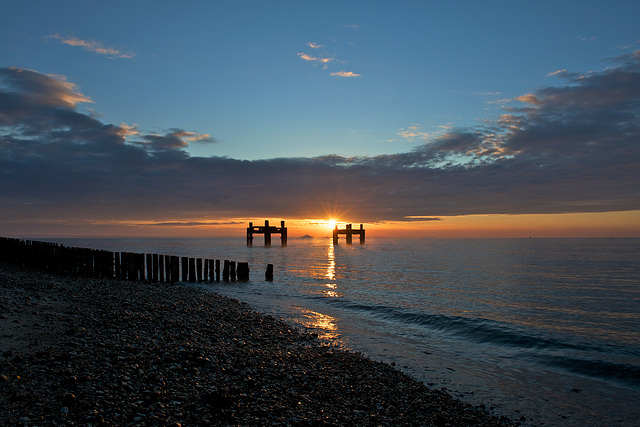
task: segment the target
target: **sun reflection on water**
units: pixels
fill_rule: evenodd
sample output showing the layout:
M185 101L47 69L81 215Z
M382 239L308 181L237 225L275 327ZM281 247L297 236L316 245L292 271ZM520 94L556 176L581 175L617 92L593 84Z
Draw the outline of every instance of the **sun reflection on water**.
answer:
M335 283L336 277L336 271L335 254L333 242L328 245L327 260L327 270L325 275L328 281L324 286L330 290L325 290L325 295L332 298L336 298L340 296L336 290L338 285Z
M328 259L326 277L330 280L335 280L335 252L333 243L328 244L328 250L327 257Z
M322 340L335 340L340 336L337 332L337 319L333 317L301 307L297 307L299 314L299 322L304 328L309 329L318 334L318 338Z

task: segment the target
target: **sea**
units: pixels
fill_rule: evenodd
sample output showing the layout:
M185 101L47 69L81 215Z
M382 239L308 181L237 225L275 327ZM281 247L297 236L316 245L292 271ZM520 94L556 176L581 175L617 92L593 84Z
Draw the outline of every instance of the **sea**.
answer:
M243 238L167 239L42 239L79 247L250 262L250 281L190 284L243 301L256 310L282 318L294 326L317 335L324 342L389 364L431 387L442 389L473 405L481 405L496 415L505 415L526 425L640 426L640 239L607 238L603 239L464 239L367 237L366 244L346 245L343 238L335 246L331 238L291 238L285 248L274 238L272 247L264 247L259 236L250 249ZM274 281L265 281L266 264L274 265Z

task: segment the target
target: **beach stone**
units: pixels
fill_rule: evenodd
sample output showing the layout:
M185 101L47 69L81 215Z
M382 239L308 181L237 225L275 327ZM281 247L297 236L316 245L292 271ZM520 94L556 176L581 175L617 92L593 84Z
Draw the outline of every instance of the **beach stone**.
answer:
M63 398L62 403L68 406L72 405L76 400L76 396L71 393L66 393Z
M176 285L43 275L32 271L8 267L0 262L0 298L26 294L39 295L32 301L37 310L17 306L11 318L32 320L24 323L33 326L15 333L25 342L12 353L13 359L0 360L0 408L0 425L24 424L18 414L29 414L29 424L52 425L228 425L468 425L497 426L514 425L513 421L493 416L477 408L472 408L442 391L432 389L408 377L388 364L372 361L359 354L338 349L296 329L272 316L263 316L246 304L197 288Z

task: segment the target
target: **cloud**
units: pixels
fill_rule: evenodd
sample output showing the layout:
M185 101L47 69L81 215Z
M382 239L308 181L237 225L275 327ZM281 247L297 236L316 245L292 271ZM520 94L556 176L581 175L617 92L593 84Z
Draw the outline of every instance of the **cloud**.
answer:
M407 216L406 218L405 216L405 221L421 221L419 222L426 221L441 221L442 219L437 217L419 216Z
M209 221L171 221L167 222L159 222L147 224L140 224L149 227L158 227L156 226L165 227L169 226L176 227L191 227L208 226L231 225L235 225L244 224L244 222L234 221L219 222Z
M319 60L319 58L311 56L302 52L298 53L298 55L303 59L307 61L315 61Z
M351 77L360 77L361 75L362 74L357 74L350 71L348 72L344 71L340 71L338 72L334 72L330 74L331 76L344 77L348 78Z
M526 95L519 96L514 99L516 100L525 103L535 105L539 105L542 103L541 102L536 95L532 94L524 94Z
M323 48L325 46L317 43L309 42L308 42L308 46L315 49Z
M578 39L584 42L592 42L596 40L598 38L595 36L579 36Z
M549 73L545 76L554 76L566 73L567 71L567 69L562 69L552 72Z
M413 124L405 129L400 129L397 134L409 142L412 142L417 139L424 140L429 139L429 134L423 131L422 125L417 124Z
M343 28L348 29L358 30L360 27L360 25L358 24L345 24L343 27Z
M174 127L158 133L143 132L134 126L109 124L94 116L79 111L78 106L91 100L63 78L14 67L0 70L0 229L11 230L16 222L149 221L160 223L191 222L200 217L223 222L226 218L267 217L298 219L323 217L327 208L342 213L344 221L365 222L392 220L403 221L454 215L595 212L640 209L640 51L616 58L615 63L602 71L585 74L562 73L559 84L532 90L518 97L524 104L504 108L504 114L492 121L465 129L446 129L446 133L429 137L411 151L370 157L346 157L335 154L311 158L285 158L248 161L223 157L192 157L184 150L188 144L214 141L210 136ZM423 131L414 123L406 131L421 139Z
M315 57L302 52L298 53L298 55L301 58L306 61L313 62L318 62L322 64L323 64L323 68L327 69L327 64L332 61L334 60L334 58L326 57Z
M98 42L79 39L75 37L64 37L58 34L51 34L53 35L46 36L45 39L58 39L61 43L66 45L80 47L85 50L103 55L107 55L111 57L131 59L137 55L131 52L124 52L120 50L103 46L102 44Z
M513 99L505 98L500 99L490 101L486 101L487 104L504 104L509 103L513 101Z
M11 115L17 119L22 118L22 115L18 113L23 105L46 107L74 108L80 103L92 103L91 99L80 93L76 85L66 81L64 77L42 74L32 70L14 67L2 68L0 74L1 81L0 88L6 91L5 96L11 96L15 101L16 114Z

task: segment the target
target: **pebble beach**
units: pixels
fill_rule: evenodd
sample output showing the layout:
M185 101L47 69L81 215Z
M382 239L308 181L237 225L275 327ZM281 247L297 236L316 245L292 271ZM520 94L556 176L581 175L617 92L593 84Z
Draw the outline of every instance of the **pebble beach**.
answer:
M246 304L199 288L177 284L132 282L51 275L0 264L0 425L167 426L240 425L299 426L456 426L465 425L494 426L517 425L513 420L492 415L487 408L471 406L442 391L416 381L387 364L371 360L358 353L340 350L271 316L258 313Z

